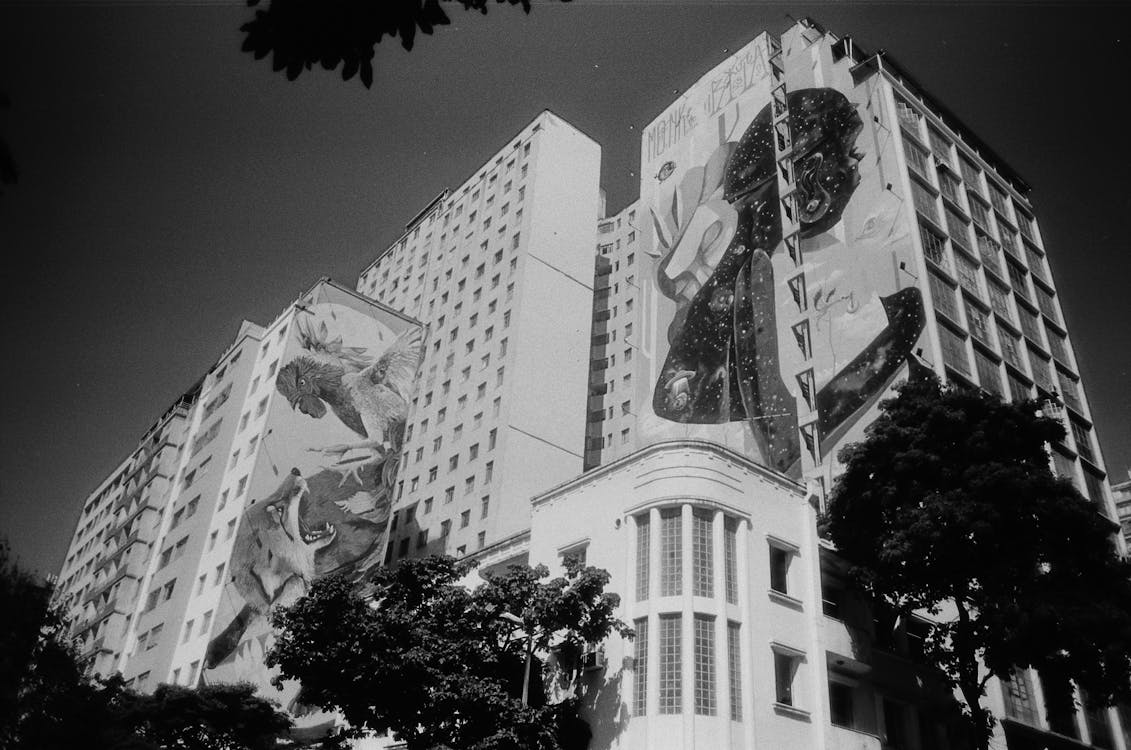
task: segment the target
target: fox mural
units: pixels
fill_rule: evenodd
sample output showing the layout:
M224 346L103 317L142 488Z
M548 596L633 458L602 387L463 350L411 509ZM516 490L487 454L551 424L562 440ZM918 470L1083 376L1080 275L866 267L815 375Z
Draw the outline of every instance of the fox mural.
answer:
M272 638L267 616L273 607L290 605L306 593L314 579L335 572L360 577L384 558L387 527L407 415L423 351L421 326L331 287L321 301L296 308L289 326L289 339L274 381L275 397L268 412L261 459L256 463L233 545L221 605L205 661L205 678L219 681L250 680L271 694L270 674L262 662ZM286 686L275 697L294 712L297 690Z

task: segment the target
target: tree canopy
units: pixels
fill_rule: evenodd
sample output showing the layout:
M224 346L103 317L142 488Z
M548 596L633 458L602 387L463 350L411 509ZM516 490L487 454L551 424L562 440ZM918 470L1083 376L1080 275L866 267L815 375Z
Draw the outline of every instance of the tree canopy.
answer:
M1042 415L1040 402L1003 403L994 396L969 389L944 387L933 379L905 383L897 398L886 401L863 442L845 447L838 456L847 467L834 486L829 505L828 531L840 554L850 563L854 577L870 596L905 615L924 609L939 617L926 640L925 657L964 698L971 729L979 747L987 747L993 720L980 703L991 674L1005 678L1017 667L1035 667L1053 684L1074 680L1096 704L1109 705L1131 688L1131 565L1118 556L1113 537L1118 528L1070 482L1051 473L1047 447L1062 442L1066 433L1058 420Z
M453 4L453 0L269 0L268 8L256 10L254 18L240 27L244 34L243 51L252 53L259 60L271 54L274 71L284 71L289 80L294 80L304 71L319 65L328 71L340 67L343 80L349 80L356 75L367 88L372 85L375 47L385 37L400 37L403 49L412 50L418 32L431 35L436 27L450 24L450 19L443 6ZM489 0L455 0L465 9L487 14ZM495 0L495 2L521 6L525 13L530 13L531 0ZM248 0L250 6L258 6L261 0Z
M153 694L141 694L127 688L118 674L104 680L87 676L74 645L67 639L68 623L60 608L51 604L51 586L37 580L10 560L7 544L0 540L0 611L4 612L0 634L0 747L13 750L165 750L268 750L291 727L291 719L271 701L255 695L255 687L248 684L206 686L198 689L161 684Z
M471 591L459 583L471 567L450 557L433 556L375 572L369 593L360 592L351 580L333 576L316 580L304 598L271 614L277 637L266 663L280 668L281 678L299 679L302 702L340 712L357 731L393 732L413 750L446 746L457 750L549 749L585 747L589 729L578 717L579 657L586 643L598 642L612 633L631 635L629 628L613 615L620 598L604 591L608 572L570 562L565 576L549 580L546 567L514 566ZM543 671L574 691L573 698L550 704L544 699ZM528 706L522 700L528 654L531 658ZM552 651L557 670L543 669L542 658Z

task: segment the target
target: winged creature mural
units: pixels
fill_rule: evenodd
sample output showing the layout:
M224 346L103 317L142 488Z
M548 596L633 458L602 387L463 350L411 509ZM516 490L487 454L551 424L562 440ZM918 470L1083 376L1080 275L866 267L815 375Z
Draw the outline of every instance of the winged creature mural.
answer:
M400 451L410 401L423 351L421 330L413 327L401 334L376 359L363 348L344 346L340 336L332 339L328 328L324 322L319 324L307 323L298 329L304 352L281 368L276 379L276 387L293 408L315 419L322 419L330 412L356 435L358 440L311 449L335 458L345 480L368 466L381 465L383 477L390 486L395 473L396 457Z

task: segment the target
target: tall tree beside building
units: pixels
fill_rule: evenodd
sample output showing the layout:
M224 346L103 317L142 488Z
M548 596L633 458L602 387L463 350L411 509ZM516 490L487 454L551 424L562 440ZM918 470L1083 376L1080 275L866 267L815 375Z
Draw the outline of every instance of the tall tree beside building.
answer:
M1046 446L1063 441L1065 433L1059 422L1041 414L1039 402L1005 403L981 391L942 386L933 379L906 383L895 398L881 404L882 414L868 430L866 441L844 448L838 457L847 466L832 491L827 528L840 553L850 562L856 581L875 599L905 616L918 609L937 616L924 647L925 657L963 697L976 747L987 748L994 719L981 704L990 676L1007 677L1014 667L1035 667L1053 684L1077 683L1096 704L1109 705L1127 693L1131 684L1131 565L1118 556L1112 539L1118 528L1067 479L1052 475ZM1070 690L1052 700L1071 700Z
M266 661L281 668L281 676L302 681L301 701L340 713L359 731L393 732L412 750L440 747L556 750L586 747L590 730L578 716L581 671L579 659L587 643L599 642L612 633L632 633L614 614L620 598L604 591L609 575L604 571L570 562L565 576L549 580L546 567L514 566L471 591L459 583L471 567L450 557L432 556L376 571L371 592L361 592L342 576L316 580L307 596L272 615L278 638ZM551 677L567 697L564 701L547 702L542 677ZM542 664L552 645L554 658Z

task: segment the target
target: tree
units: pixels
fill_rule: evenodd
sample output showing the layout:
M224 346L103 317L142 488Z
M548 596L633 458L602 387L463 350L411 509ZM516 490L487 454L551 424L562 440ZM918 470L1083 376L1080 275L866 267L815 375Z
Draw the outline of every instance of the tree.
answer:
M1015 667L1035 667L1053 685L1075 680L1095 705L1110 705L1131 687L1131 565L1117 556L1113 538L1117 528L1069 482L1051 474L1046 446L1062 442L1065 432L1059 421L1041 415L1039 402L1005 403L990 395L968 389L941 386L934 378L905 383L896 398L881 403L881 415L868 429L866 441L843 448L838 457L847 467L833 488L827 521L830 537L867 594L905 617L915 610L927 610L940 619L929 628L924 657L962 697L972 737L979 748L987 748L994 719L980 704L991 674L1005 679ZM1070 690L1058 698L1071 701Z
M614 615L620 597L604 591L608 572L570 562L565 576L549 580L546 567L513 566L503 575L492 575L472 592L459 583L472 567L448 557L433 556L375 572L371 592L361 592L348 578L332 576L317 580L304 598L271 614L277 637L266 663L280 668L281 677L300 680L302 702L340 712L357 731L393 732L413 750L446 746L458 750L583 748L589 739L588 727L578 718L580 673L577 661L586 643L598 642L612 633L630 636L632 631ZM572 697L557 703L546 703L542 673L553 675ZM543 667L542 657L552 653L551 664ZM529 680L529 701L521 700Z
M156 749L179 748L186 750L267 750L276 746L276 741L290 729L292 721L273 701L256 695L256 686L247 683L210 685L194 689L182 686L162 684L150 695L124 691L115 702L113 714L116 721L130 733L144 741L143 747Z
M0 746L16 748L60 748L81 745L86 738L83 723L97 719L107 697L86 679L73 646L66 638L67 622L60 608L51 604L51 586L19 567L11 558L7 541L0 541L0 611L5 613L0 626Z
M152 696L129 690L119 674L103 679L88 677L68 636L69 625L60 606L51 604L51 585L39 581L10 560L7 543L0 541L0 611L4 612L0 632L0 747L16 750L162 750L175 747L184 750L267 750L291 727L291 719L271 701L255 695L255 687L247 684L210 686L196 689L161 684Z
M245 35L242 49L261 59L271 54L274 71L285 71L288 80L295 80L301 73L317 64L328 70L335 70L341 64L343 81L357 76L368 89L372 85L374 48L383 38L400 36L403 49L412 50L418 31L431 35L436 27L449 24L451 20L442 6L453 0L312 0L270 0L269 8L256 10L254 18L240 26ZM487 14L488 0L457 0L464 9ZM526 13L530 12L531 0L494 0L521 6ZM249 7L259 5L260 0L248 0Z

